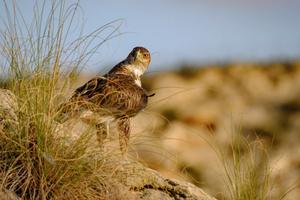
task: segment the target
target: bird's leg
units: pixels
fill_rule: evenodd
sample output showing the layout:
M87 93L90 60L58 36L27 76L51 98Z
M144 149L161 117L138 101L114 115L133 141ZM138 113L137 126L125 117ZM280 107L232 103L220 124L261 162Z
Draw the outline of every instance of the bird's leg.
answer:
M103 144L105 139L107 138L107 136L109 129L109 124L107 123L98 123L100 124L96 124L96 127L97 139L99 143L99 144L101 148Z
M117 125L118 123L119 137L120 149L123 155L127 152L128 147L128 143L130 134L130 121L128 117L124 117L119 119L118 118Z

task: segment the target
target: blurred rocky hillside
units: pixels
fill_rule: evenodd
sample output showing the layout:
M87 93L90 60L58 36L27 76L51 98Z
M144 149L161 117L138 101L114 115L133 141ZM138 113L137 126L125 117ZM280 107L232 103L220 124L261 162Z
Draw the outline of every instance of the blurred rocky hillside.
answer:
M263 148L267 153L271 169L271 177L275 182L272 191L272 195L277 196L284 193L287 189L299 184L300 174L300 61L292 63L264 64L235 64L223 66L210 66L198 68L194 67L183 67L175 71L164 72L150 75L144 79L144 85L148 90L157 93L151 100L147 109L136 117L133 122L134 132L131 141L131 151L133 155L137 156L151 167L170 177L175 177L179 179L188 180L201 187L218 197L222 198L225 191L222 168L216 153L216 145L225 152L229 152L234 134L242 134L250 142L256 141L262 144ZM288 199L300 199L300 190L299 186L288 194ZM228 160L232 158L228 154Z

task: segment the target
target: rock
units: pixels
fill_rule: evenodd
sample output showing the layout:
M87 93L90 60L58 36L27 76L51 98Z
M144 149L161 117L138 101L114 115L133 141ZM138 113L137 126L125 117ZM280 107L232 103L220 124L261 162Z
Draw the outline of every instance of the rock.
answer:
M173 179L166 178L161 175L156 171L149 168L145 167L139 163L127 160L122 166L124 167L118 171L118 176L121 182L131 190L135 191L139 193L140 199L145 200L159 199L166 200L213 200L217 200L207 194L202 190L194 185L190 183Z
M18 104L17 106L17 101L15 96L11 91L3 89L0 89L0 131L1 131L5 128L9 127L12 128L18 123L17 110Z
M167 194L159 190L144 190L140 198L142 199L149 200L156 200L160 199L167 200L172 200L172 197L171 197Z
M21 200L21 199L17 197L14 193L9 191L3 190L4 191L0 191L0 199L3 200Z
M6 121L15 122L17 122L17 116L16 112L17 108L17 103L15 95L10 91L9 90L1 89L0 90L0 124L2 121L2 123Z

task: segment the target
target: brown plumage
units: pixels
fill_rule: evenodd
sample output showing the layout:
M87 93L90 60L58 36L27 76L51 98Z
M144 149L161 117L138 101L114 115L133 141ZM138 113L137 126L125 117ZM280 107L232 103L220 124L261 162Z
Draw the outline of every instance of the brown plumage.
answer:
M98 138L100 143L102 143L107 134L107 130L104 123L108 123L106 119L110 118L117 121L118 128L120 133L119 137L120 139L120 148L123 153L126 151L130 133L130 118L134 116L139 112L146 107L148 101L148 97L153 95L148 95L146 91L142 87L140 78L147 69L151 60L149 51L145 48L141 47L135 47L130 53L127 58L111 69L107 74L102 77L95 77L80 87L76 89L68 104L71 108L72 112L77 112L80 110L88 110L99 114L100 118L104 118L95 123L98 130Z
M117 118L124 116L131 117L135 115L141 110L146 107L148 97L145 90L136 84L135 80L132 76L123 74L109 74L104 77L98 77L91 80L82 86L76 89L75 93L71 99L73 101L81 102L81 106L85 106L90 109L94 111L101 112L107 112L107 114L115 116Z

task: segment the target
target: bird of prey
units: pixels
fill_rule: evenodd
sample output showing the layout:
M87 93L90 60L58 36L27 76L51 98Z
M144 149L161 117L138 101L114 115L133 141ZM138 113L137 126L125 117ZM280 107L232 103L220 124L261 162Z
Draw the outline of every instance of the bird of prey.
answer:
M71 105L73 111L83 110L89 110L81 117L84 119L89 119L90 113L97 113L99 117L94 123L96 124L98 140L101 144L106 137L109 129L108 122L115 119L119 132L120 148L123 154L126 152L130 134L130 118L137 114L146 107L148 101L148 97L152 96L155 94L150 95L142 88L141 81L141 77L147 69L151 60L149 51L143 47L135 47L129 54L126 59L122 61L112 68L108 73L101 77L95 77L80 87L76 89L73 95L69 100L68 105Z

